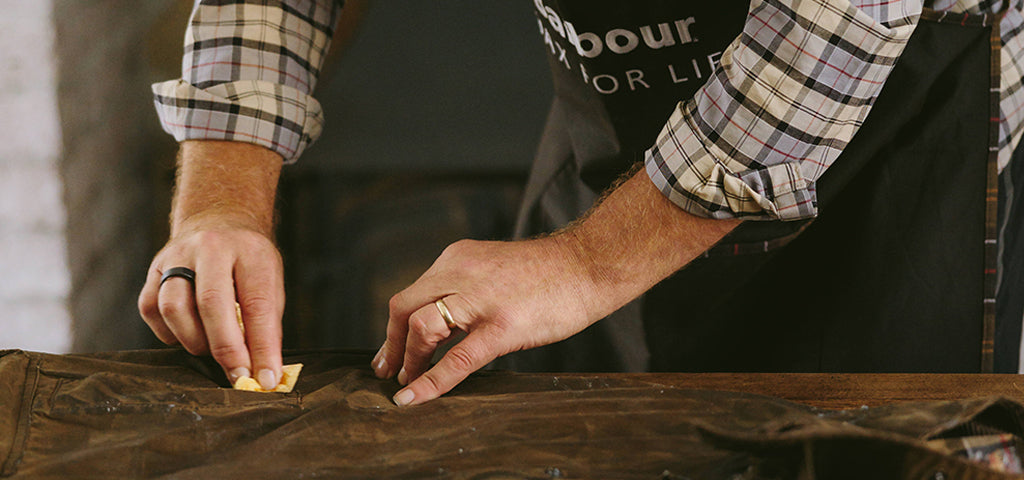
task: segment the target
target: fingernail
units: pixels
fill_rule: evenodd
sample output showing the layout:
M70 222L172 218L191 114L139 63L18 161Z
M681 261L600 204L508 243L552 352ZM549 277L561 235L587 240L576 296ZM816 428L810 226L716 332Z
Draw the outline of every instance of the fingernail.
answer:
M386 359L384 353L383 346L377 353L372 362L372 366L377 376L382 378L387 373L385 369L386 365Z
M230 371L228 375L230 383L234 385L240 377L248 377L252 374L249 369L244 367L239 367Z
M278 385L278 381L275 374L272 370L268 369L264 369L259 371L257 379L261 386L265 390L272 390Z
M406 389L397 393L393 398L396 405L401 406L405 406L410 404L415 398L415 394L411 389Z
M407 374L404 365L400 370L397 376L397 381L402 385L406 385L407 383Z

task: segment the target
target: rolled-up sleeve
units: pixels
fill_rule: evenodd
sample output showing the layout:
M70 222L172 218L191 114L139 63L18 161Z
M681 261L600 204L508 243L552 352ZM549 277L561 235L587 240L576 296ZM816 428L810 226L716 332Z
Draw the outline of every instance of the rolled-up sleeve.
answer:
M1024 1L1012 2L1001 23L1002 46L1001 51L1001 78L999 151L998 164L1000 171L1009 164L1013 152L1024 136Z
M311 95L331 39L341 3L330 0L200 0L195 4L186 34L181 78L152 85L154 100L163 129L179 140L208 139L239 141L261 145L278 153L288 162L294 162L307 146L316 140L322 131L323 115L320 105Z
M794 220L815 217L817 210L815 183L858 131L915 27L922 8L921 1L866 2L862 5L844 0L753 0L742 34L725 51L713 77L692 98L679 104L645 157L647 173L665 196L685 210L701 217Z

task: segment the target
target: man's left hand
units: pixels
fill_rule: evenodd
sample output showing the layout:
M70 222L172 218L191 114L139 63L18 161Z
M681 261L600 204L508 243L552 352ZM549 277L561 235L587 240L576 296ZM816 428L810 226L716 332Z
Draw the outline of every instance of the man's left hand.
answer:
M464 240L450 245L427 271L414 284L391 298L387 340L373 361L373 368L380 378L398 375L398 381L407 387L394 396L398 405L422 403L444 394L472 373L501 355L562 340L582 330L608 313L587 302L597 294L573 242L573 235L563 235L518 242L487 242ZM467 336L448 351L433 368L428 368L435 351L451 337L454 329L465 331ZM437 304L438 299L446 307L454 324L450 328Z
M580 223L554 236L515 242L484 242L464 240L449 246L421 278L391 299L387 339L371 365L380 379L396 375L404 387L393 398L398 405L421 404L447 392L473 372L502 355L563 340L618 309L701 254L739 224L739 220L715 220L697 217L675 206L657 190L642 170L614 190ZM433 368L427 368L437 348L451 338L453 328L467 332L467 336L449 350ZM450 312L450 326L441 311L444 306Z

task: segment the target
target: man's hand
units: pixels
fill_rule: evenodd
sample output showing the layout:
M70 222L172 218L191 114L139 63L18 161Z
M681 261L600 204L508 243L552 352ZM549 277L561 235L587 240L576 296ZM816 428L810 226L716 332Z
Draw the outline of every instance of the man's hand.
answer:
M400 384L419 378L412 386L395 397L398 404L417 403L437 397L498 356L518 350L536 347L567 338L601 317L604 310L586 301L594 296L594 287L567 238L560 236L521 242L489 242L461 241L448 247L429 270L415 283L391 299L387 340L374 362L377 374L383 378L397 374ZM462 341L451 348L436 367L427 372L433 353L452 333L435 302L441 298L446 305L457 328L469 334Z
M166 344L180 344L193 355L212 354L233 383L241 375L253 376L267 390L277 385L281 374L281 321L284 305L283 269L281 258L273 242L274 199L282 160L279 156L261 147L242 143L211 141L183 141L171 222L171 238L153 260L139 298L139 312L158 338ZM195 271L195 286L183 278L173 277L160 284L163 272L174 267L186 267ZM235 301L240 304L245 328L244 338L236 319Z
M709 220L690 215L669 202L657 190L642 171L614 191L579 224L551 237L518 242L487 242L461 241L450 246L421 278L391 299L387 339L371 365L379 378L395 376L405 386L393 398L398 405L421 404L447 392L465 378L498 356L563 340L618 309L702 253L739 224L738 220ZM428 365L436 349L451 337L452 333L435 301L442 300L457 327L468 335L448 351L433 368Z

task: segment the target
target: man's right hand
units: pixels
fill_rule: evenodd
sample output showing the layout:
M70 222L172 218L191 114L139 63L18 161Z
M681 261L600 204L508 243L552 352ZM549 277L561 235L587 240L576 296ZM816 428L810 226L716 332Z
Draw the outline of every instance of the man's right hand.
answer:
M180 344L193 355L212 355L233 383L240 375L253 376L266 390L276 386L281 376L281 321L284 305L283 267L280 255L273 241L274 200L282 161L280 156L262 147L244 143L213 141L183 141L171 219L171 237L167 244L154 258L139 298L139 311L158 339L168 344ZM172 277L161 283L162 274L172 267L187 267L195 272L194 286L186 278ZM245 329L244 336L237 323L235 301L240 305Z

